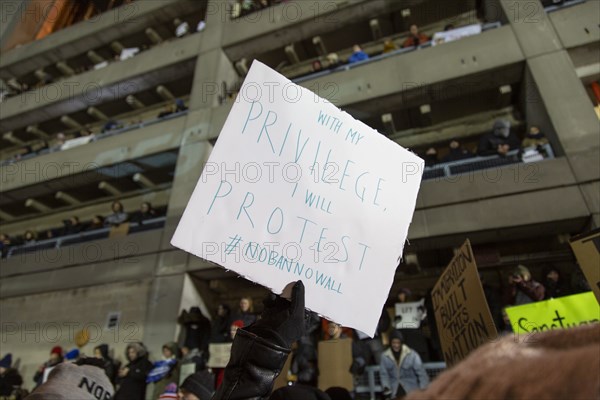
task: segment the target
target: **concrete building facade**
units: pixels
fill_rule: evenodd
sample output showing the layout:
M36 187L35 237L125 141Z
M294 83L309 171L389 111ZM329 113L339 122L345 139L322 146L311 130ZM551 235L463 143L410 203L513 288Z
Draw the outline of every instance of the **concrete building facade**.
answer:
M600 2L575 1L560 7L545 8L541 1L495 0L476 11L476 1L392 0L333 0L288 2L233 19L230 1L140 0L109 11L32 42L1 52L0 79L34 83L46 72L54 77L52 82L4 99L0 105L1 159L14 157L23 146L41 141L52 143L60 132L70 137L85 128L97 133L97 141L60 151L40 151L34 156L18 157L2 166L0 196L1 232L17 236L28 230L45 231L76 214L82 220L109 213L111 201L121 200L126 210L135 210L145 200L166 212L154 229L74 240L51 238L37 241L37 247L12 253L1 260L0 287L1 353L13 352L28 383L54 344L75 348L70 331L88 327L91 341L81 349L90 354L94 345L107 342L121 358L127 342L141 340L157 355L163 343L178 338L177 314L197 303L207 313L213 313L219 301L234 305L242 294L258 298L267 292L207 262L173 248L169 242L231 107L235 93L253 59L261 60L417 153L447 143L452 137L472 145L500 118L510 119L515 127L539 126L549 139L555 156L533 163L520 162L425 180L422 184L402 264L391 292L404 285L423 290L431 287L456 248L469 237L485 277L501 286L503 269L522 263L539 268L551 262L568 271L576 265L568 246L568 236L600 226L600 128L589 86L600 79ZM450 23L458 27L483 21L490 27L479 34L448 43L390 55L325 74L312 73L312 64L334 51L344 60L355 42L372 54L380 54L384 36L402 42L412 22L431 35ZM18 11L27 7L19 2L18 7L2 10L2 42L31 16ZM190 109L158 120L156 115L179 97ZM111 56L133 46L145 49L131 58L113 62ZM99 133L109 121L128 121L116 130ZM178 38L173 32L185 20L191 32ZM78 72L78 65L105 63L104 67ZM119 327L108 328L108 318L117 314ZM198 33L195 28L201 20L207 25Z

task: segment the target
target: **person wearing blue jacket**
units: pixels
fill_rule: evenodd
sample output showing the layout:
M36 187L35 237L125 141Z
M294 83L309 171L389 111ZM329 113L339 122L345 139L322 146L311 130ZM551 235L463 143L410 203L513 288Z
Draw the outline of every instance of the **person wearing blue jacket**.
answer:
M429 378L425 370L421 359L418 353L403 343L403 337L400 331L394 330L390 336L390 348L383 353L380 364L380 372L382 385L387 392L391 391L392 399L418 389L425 389L429 383Z

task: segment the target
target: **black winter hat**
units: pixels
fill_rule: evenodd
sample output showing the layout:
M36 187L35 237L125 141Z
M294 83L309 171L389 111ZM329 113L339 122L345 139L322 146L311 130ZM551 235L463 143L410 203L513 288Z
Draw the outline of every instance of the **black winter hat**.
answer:
M280 388L273 392L269 399L270 400L332 400L327 394L316 388L308 386L298 384L293 386L288 386Z
M398 330L393 330L391 334L390 335L390 342L394 339L398 339L403 343L404 343L404 339L402 333Z
M210 400L214 392L212 388L214 387L214 379L212 375L206 371L200 371L188 376L181 385L179 389L184 389L190 392L195 395L201 400Z

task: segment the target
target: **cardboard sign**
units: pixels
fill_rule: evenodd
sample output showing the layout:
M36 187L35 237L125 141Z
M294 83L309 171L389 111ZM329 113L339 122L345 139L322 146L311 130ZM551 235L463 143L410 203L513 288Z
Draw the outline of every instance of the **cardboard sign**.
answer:
M600 307L592 292L586 292L579 294L563 297L512 307L506 308L514 332L519 334L557 329L563 329L591 323L598 323L600 318Z
M497 332L483 292L470 242L467 240L459 250L441 276L434 287L432 294L433 306L438 329L444 358L448 366L452 366L464 358L473 350L488 341L497 338Z
M349 370L352 364L352 339L347 338L342 339L322 341L318 343L318 365L319 371L318 388L324 391L331 387L343 387L350 391L354 389L354 384L353 377Z
M209 358L207 366L211 368L225 368L229 362L232 344L233 343L226 343L218 344L209 344Z
M423 169L423 160L310 91L295 84L259 62L254 61L171 241L173 245L231 270L278 293L290 282L302 280L306 288L306 307L340 324L361 330L373 336L398 265L414 210Z
M395 316L394 320L396 329L418 329L422 320L426 315L426 311L424 303L424 299L417 302L395 303Z
M590 232L572 238L570 244L580 266L598 302L600 303L600 229L597 229Z

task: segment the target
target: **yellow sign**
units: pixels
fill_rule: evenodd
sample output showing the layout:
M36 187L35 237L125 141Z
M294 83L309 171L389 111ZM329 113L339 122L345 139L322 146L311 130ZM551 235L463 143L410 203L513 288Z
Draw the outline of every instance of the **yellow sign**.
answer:
M519 334L526 333L539 332L548 330L568 328L586 324L598 323L600 319L600 307L592 292L586 292L580 294L572 295L524 305L506 308L506 311L509 317L514 332Z

